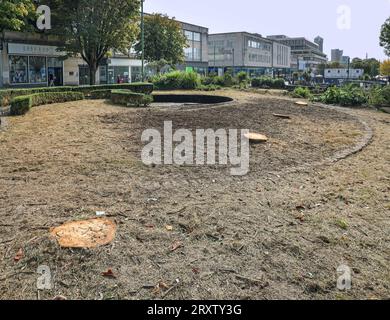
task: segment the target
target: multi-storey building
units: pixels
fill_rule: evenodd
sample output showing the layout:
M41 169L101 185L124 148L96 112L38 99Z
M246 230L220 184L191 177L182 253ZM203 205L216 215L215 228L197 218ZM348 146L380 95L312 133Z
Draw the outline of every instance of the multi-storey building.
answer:
M246 72L252 76L261 75L271 75L275 74L282 75L290 74L290 48L278 42L264 38L260 35L246 32L234 32L230 33L210 34L208 43L209 63L209 69L221 73L227 69L231 70L235 73L242 71Z
M331 52L331 62L338 62L340 63L342 59L343 55L343 50L337 49L332 49Z
M273 35L266 38L277 41L291 48L291 67L293 70L304 71L310 71L315 72L320 64L327 63L327 55L322 52L321 49L323 50L323 39L318 37L316 39L320 44L315 43L310 41L303 37L291 38L284 35Z
M89 68L85 61L80 58L70 58L64 59L65 53L57 51L57 47L61 45L57 37L39 33L6 32L0 40L0 87L12 87L47 86L49 82L49 74L54 76L56 86L69 85L89 85ZM127 55L115 51L112 56L102 61L96 76L97 83L104 84L110 84L119 82L136 82L142 80L142 60L130 49ZM185 52L185 62L177 67L182 70L191 70L205 74L208 70L208 29L203 27L181 22L183 32L187 38L189 48L182 48Z

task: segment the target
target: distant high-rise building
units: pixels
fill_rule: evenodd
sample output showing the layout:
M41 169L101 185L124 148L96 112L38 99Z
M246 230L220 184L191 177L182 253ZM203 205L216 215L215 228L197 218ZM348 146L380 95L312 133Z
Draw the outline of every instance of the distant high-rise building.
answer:
M328 62L327 55L322 52L319 44L308 40L303 37L291 38L284 35L274 35L266 37L279 42L290 47L291 47L291 67L293 70L304 71L310 71L316 72L320 64L324 64ZM317 39L321 43L321 39Z
M314 43L315 43L319 46L319 50L322 52L324 52L324 39L322 37L318 36L314 39Z
M331 52L331 62L337 62L341 63L342 58L343 54L343 50L337 49L332 49Z

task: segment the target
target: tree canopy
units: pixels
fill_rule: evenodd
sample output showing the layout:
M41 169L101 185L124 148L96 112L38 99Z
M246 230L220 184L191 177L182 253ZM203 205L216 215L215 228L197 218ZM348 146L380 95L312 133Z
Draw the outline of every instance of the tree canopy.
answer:
M386 55L389 56L390 56L390 16L383 25L382 25L380 37L380 44L383 48L384 47Z
M389 76L390 78L390 60L386 60L381 63L380 71L381 75L385 76Z
M101 61L109 55L111 51L129 54L130 49L135 42L139 32L139 26L140 0L76 0L72 1L62 0L48 0L45 4L49 5L52 11L52 32L58 35L62 38L64 45L58 49L67 52L69 56L73 56L80 55L89 66L90 74L90 84L96 84L96 72Z
M373 58L367 59L354 58L351 63L351 68L358 69L363 69L365 74L371 76L369 77L374 77L378 75L379 75L380 67L380 62L377 60Z
M160 14L145 15L145 25L144 29L145 37L145 47L144 54L146 60L156 67L157 71L159 73L163 62L171 66L184 62L185 55L184 54L184 50L187 46L187 39L184 35L180 23L173 19L170 19L168 16ZM136 43L135 50L139 55L142 51L141 41L140 38L137 44Z
M4 30L19 31L26 25L28 16L34 12L35 8L34 4L32 0L0 0L0 32L3 32Z

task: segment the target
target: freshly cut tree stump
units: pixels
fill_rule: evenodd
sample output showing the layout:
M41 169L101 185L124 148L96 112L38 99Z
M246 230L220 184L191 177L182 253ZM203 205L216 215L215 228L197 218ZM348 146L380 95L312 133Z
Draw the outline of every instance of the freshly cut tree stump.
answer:
M308 106L309 105L308 102L302 101L298 101L294 103L297 105L302 106Z
M268 137L262 134L254 133L248 133L250 134L245 134L245 138L246 138L252 143L258 144L260 143L264 143L268 141Z
M292 118L288 115L278 114L273 114L274 117L285 119L290 119Z
M54 228L50 230L51 235L56 239L61 247L66 248L94 248L108 244L114 240L117 227L115 223L107 219L92 219L90 220L78 221L66 223L61 226Z

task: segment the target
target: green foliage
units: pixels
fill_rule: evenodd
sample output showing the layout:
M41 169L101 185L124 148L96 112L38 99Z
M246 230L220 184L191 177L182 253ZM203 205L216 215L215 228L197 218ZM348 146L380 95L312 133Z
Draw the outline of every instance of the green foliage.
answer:
M383 48L384 47L386 55L389 56L390 56L390 16L381 27L380 40L380 44Z
M12 115L21 115L25 114L31 109L32 105L32 100L31 96L20 96L22 97L17 97L12 100L11 103L11 110L10 110Z
M34 14L34 10L35 8L32 0L0 0L0 34L4 30L10 30L19 31L25 26L27 21L27 17Z
M308 99L312 97L312 95L309 88L305 87L297 87L292 93L292 97L297 98L303 98Z
M236 75L239 84L246 83L249 79L249 77L247 73L243 71L242 71L238 73L237 76Z
M105 89L101 90L95 90L90 92L90 98L93 99L110 99L111 97L111 91L113 90L108 89Z
M284 89L285 87L285 83L283 79L274 79L270 77L261 77L257 78L253 78L251 81L251 83L252 87L257 88L261 88L270 89L268 88L277 89Z
M237 84L237 83L236 79L235 79L230 71L228 71L224 73L223 80L223 85L226 87L231 87Z
M146 107L152 103L153 102L153 98L151 95L147 95L139 93L132 92L128 90L112 90L111 95L111 101L115 104L122 105L128 107L139 107L143 106Z
M161 75L157 75L152 78L152 81L155 87L160 90L167 90L186 89L190 90L198 88L201 84L200 80L200 76L194 72L189 72L176 71Z
M330 87L325 93L320 96L318 100L323 103L328 104L334 104L344 106L360 106L368 102L368 98L366 93L361 88L354 85L347 85L341 88L335 87Z
M159 73L164 63L172 66L184 62L185 57L183 48L187 48L187 40L182 30L181 24L177 21L168 17L168 16L160 14L153 14L145 16L144 28L145 40L144 44L145 48L144 54L147 61L154 63L157 73ZM141 39L138 39L138 43L134 46L138 54L142 53Z
M370 105L378 107L390 107L390 86L380 87L379 86L371 88L368 94L369 96L368 100Z
M354 58L351 63L350 67L354 69L363 69L365 74L369 76L370 77L374 77L380 74L380 62L377 60L373 58L369 59L366 59Z
M222 89L220 88L222 87L217 85L211 84L207 84L209 85L200 85L197 89L197 90L202 91L214 91Z
M42 93L37 93L29 95L17 97L11 100L11 115L20 115L24 114L28 112L30 108L41 105L56 103L61 103L71 101L83 100L85 96L81 93L77 92L46 92Z
M123 52L124 54L128 54L129 49L134 43L139 33L139 26L140 0L80 0L76 1L60 0L45 0L46 4L51 8L52 14L52 19L53 33L60 36L62 45L58 49L67 52L70 56L78 55L82 57L88 65L90 70L90 85L96 84L96 72L101 61L108 56L111 51Z
M16 89L10 89L0 90L0 106L7 106L10 102L12 98L25 95L30 95L35 93L54 92L64 92L68 91L77 92L83 92L86 96L90 95L92 91L101 90L124 89L139 93L147 94L151 94L153 91L153 84L145 83L132 83L130 84L118 84L106 85L84 86L78 86L48 87L38 88Z

